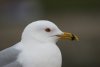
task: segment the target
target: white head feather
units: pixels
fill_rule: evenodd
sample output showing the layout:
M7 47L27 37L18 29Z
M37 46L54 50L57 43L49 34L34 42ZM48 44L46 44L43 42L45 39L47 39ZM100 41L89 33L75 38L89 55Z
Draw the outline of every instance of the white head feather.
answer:
M45 20L38 20L40 21L36 21L31 23L27 26L26 27L24 31L23 32L22 36L22 40L37 40L43 42L49 42L47 41L52 42L56 42L58 38L59 37L54 36L56 35L64 33L53 23L49 21Z

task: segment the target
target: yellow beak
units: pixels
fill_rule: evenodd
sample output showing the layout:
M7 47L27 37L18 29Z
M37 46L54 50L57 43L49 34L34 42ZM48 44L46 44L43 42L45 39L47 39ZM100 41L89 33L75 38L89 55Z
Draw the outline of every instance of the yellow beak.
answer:
M64 33L60 35L55 35L59 37L59 39L63 40L66 39L73 41L74 40L79 41L79 40L78 36L71 34L73 33L64 32Z

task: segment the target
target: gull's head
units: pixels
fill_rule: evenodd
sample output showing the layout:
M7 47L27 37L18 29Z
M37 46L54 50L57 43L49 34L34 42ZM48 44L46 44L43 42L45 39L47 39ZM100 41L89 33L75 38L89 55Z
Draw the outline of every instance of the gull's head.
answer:
M77 37L70 33L63 32L53 23L49 21L45 20L38 20L40 21L36 21L31 23L27 26L26 27L23 32L22 36L22 40L28 41L29 40L33 40L43 42L56 42L60 39L64 39L77 40Z

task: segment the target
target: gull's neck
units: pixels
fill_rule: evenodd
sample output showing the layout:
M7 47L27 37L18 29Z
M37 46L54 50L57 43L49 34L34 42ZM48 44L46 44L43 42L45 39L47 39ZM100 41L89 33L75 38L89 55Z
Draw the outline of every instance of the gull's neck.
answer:
M50 41L46 40L48 41L43 41L35 39L24 39L23 41L23 39L20 41L26 45L30 45L31 47L31 45L42 44L47 44L45 43L52 44L56 44L56 41Z

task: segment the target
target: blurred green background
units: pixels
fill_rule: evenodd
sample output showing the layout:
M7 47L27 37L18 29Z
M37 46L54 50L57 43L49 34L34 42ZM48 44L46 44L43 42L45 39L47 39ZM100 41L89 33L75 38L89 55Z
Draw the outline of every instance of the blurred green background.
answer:
M99 67L100 65L100 1L98 0L0 0L0 50L1 50L10 46L11 46L20 41L21 35L22 32L26 25L32 22L32 21L41 20L39 19L49 20L53 22L58 25L58 26L62 31L66 31L71 32L78 35L80 37L80 41L78 42L72 41L74 42L68 41L60 41L59 40L58 45L61 50L63 58L63 62L62 67Z

